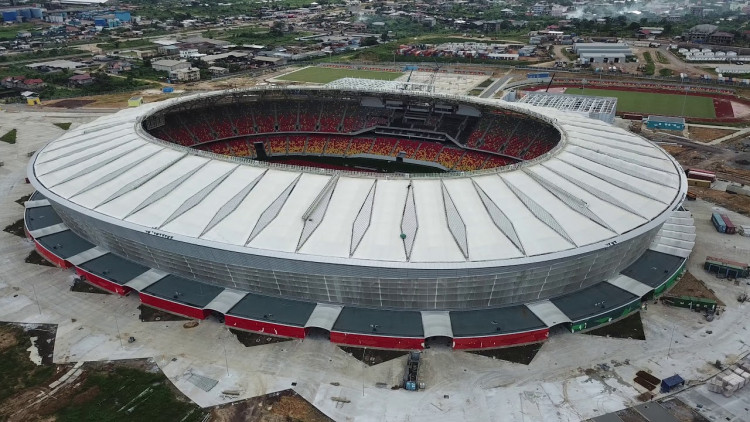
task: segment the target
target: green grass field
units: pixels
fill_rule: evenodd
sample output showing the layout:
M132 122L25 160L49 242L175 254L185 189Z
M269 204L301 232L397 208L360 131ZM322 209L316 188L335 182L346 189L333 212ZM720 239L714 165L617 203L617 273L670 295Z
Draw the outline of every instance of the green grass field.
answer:
M399 72L390 72L361 70L341 69L317 67L308 67L276 78L282 80L325 84L338 79L347 77L367 79L390 80L394 80L403 74Z
M626 112L635 112L643 114L652 114L678 116L683 115L683 103L685 117L706 118L716 118L713 100L709 97L693 96L681 94L670 94L594 89L568 88L565 93L572 94L579 94L597 96L614 97L618 98L617 111Z

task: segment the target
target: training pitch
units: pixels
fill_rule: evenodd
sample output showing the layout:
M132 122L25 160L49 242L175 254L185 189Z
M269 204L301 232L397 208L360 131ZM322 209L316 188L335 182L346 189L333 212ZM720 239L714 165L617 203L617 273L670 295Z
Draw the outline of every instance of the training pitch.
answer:
M634 112L642 114L648 114L702 118L716 118L713 100L709 97L695 96L680 94L653 93L617 90L568 88L566 94L579 94L595 96L614 97L618 98L617 111L622 112Z
M318 83L324 84L339 79L348 77L353 78L389 80L394 80L403 74L400 72L393 72L331 68L319 67L307 67L275 78L279 80Z

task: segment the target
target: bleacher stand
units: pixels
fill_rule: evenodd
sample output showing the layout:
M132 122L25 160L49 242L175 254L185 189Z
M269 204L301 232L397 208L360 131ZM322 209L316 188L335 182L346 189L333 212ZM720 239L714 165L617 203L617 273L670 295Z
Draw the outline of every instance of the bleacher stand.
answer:
M405 139L401 139L396 146L395 151L396 155L401 152L405 152L404 158L413 158L419 147L421 141L417 141Z
M303 154L305 151L305 143L308 136L302 135L289 135L288 152L290 154Z
M357 137L351 139L346 155L350 156L369 152L374 142L373 138L355 138Z
M342 156L346 155L349 145L351 138L347 136L337 136L333 135L335 136L331 136L326 144L325 150L325 154L327 155Z
M452 169L458 162L462 157L465 151L453 147L445 146L440 152L439 156L437 158L437 162L438 162L448 169Z
M272 155L285 155L287 152L287 136L269 136L263 141L266 152Z
M395 156L394 148L398 142L398 138L386 137L378 137L375 142L370 153L382 156Z
M322 135L310 135L308 138L306 148L306 154L314 154L319 155L323 153L326 143L328 136Z
M417 160L426 161L434 161L437 159L438 155L443 147L443 145L435 142L426 141L422 141L419 146L413 158Z

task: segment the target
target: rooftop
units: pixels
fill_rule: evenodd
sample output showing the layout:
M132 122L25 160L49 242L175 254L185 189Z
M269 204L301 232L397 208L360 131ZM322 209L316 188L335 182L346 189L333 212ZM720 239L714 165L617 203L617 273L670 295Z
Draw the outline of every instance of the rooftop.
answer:
M36 241L42 245L43 247L62 259L66 259L85 251L94 247L95 246L69 230L64 231L37 238Z
M63 223L61 219L51 206L40 207L25 209L27 229L31 231L42 228L52 226L56 224Z
M227 314L239 317L243 317L255 320L264 320L269 322L302 327L306 323L316 306L316 303L304 302L295 300L264 296L252 294L248 294L233 307Z
M527 331L546 328L546 325L524 305L518 305L493 309L466 311L460 311L450 312L450 318L454 336L459 337L494 335Z
M170 274L151 285L145 288L142 292L148 294L161 298L199 308L202 308L217 296L224 288L210 285L196 281L187 279Z
M88 272L111 281L117 284L122 285L142 274L150 268L125 259L111 253L108 253L99 257L78 265L81 268Z
M601 314L620 307L638 299L638 297L607 282L601 282L587 288L549 300L569 317L574 322Z
M422 316L420 312L416 311L396 311L380 309L373 309L344 307L333 327L332 331L370 335L387 335L409 337L419 337L423 336Z
M656 287L664 283L667 278L678 270L685 260L684 258L655 251L649 249L637 260L620 273L627 276L651 287Z

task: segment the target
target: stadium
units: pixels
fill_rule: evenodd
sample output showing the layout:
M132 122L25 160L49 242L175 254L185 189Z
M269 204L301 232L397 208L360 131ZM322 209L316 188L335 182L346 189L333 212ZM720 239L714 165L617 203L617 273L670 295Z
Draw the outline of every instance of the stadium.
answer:
M382 348L419 349L442 343L457 349L480 349L543 341L556 326L579 332L612 321L640 308L641 301L659 294L681 275L695 237L690 214L679 210L686 193L686 178L678 163L663 150L640 137L584 114L525 104L395 89L386 85L358 89L336 82L322 87L258 88L197 94L125 110L72 130L35 153L28 166L28 178L37 191L26 204L25 227L41 255L62 268L72 268L86 281L117 294L137 293L144 304L197 319L215 317L230 327L284 337L327 336L333 343Z

